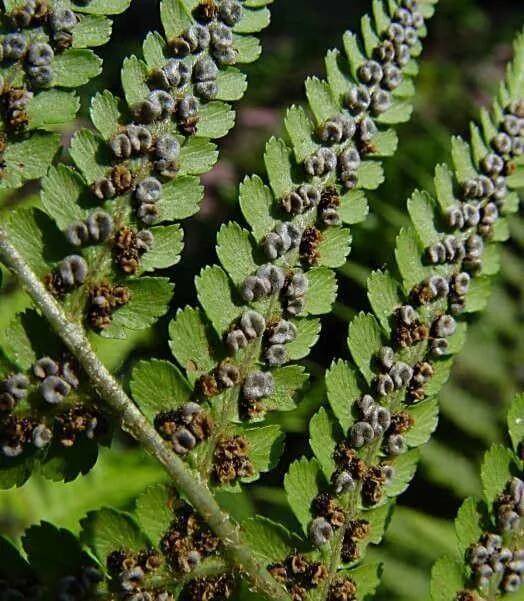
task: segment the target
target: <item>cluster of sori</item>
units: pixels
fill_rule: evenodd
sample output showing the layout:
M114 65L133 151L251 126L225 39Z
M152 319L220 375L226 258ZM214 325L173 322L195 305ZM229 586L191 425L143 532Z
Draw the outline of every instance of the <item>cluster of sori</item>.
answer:
M173 451L180 455L184 455L193 449L198 443L208 439L211 435L214 429L214 425L211 416L206 412L202 408L198 403L192 402L188 402L178 409L170 412L162 412L156 415L154 422L154 426L164 439L170 441Z
M435 281L429 293L435 296L450 296L450 312L455 316L464 309L465 295L468 289L470 278L482 271L482 258L486 240L492 238L497 220L504 211L508 190L505 179L515 171L514 160L523 154L524 146L524 100L519 99L507 106L501 119L499 130L490 141L491 149L479 160L479 175L461 182L461 202L459 206L452 206L445 215L447 224L456 233L447 235L427 249L426 256L429 263L434 265L445 264L461 267L454 276L453 281L446 283Z
M4 89L4 81L0 76L0 87L2 90L2 95L0 105L6 129L16 134L21 132L29 123L29 118L27 108L34 96L33 92L27 90L23 88L10 88ZM2 152L5 152L7 142L4 136L4 148Z
M194 579L184 588L184 599L188 601L225 601L231 597L234 589L234 583L233 579L229 574L216 577L210 577Z
M100 570L93 566L87 566L82 568L78 575L74 575L66 576L57 581L55 588L55 597L57 601L80 601L90 599L93 595L98 584L103 581L103 575Z
M279 199L281 208L288 217L309 214L311 218L300 219L301 226L287 222L281 223L264 238L263 247L269 259L274 260L298 248L300 258L305 265L315 265L320 257L317 248L324 237L318 227L337 225L340 221L338 210L340 205L339 188L343 191L355 188L358 184L358 171L364 156L374 152L373 138L380 132L374 118L387 111L391 104L391 95L403 82L403 69L412 58L412 49L419 46L419 32L424 26L424 20L419 12L415 1L407 0L391 16L390 24L372 52L373 58L362 62L357 71L358 82L349 89L344 98L344 107L341 113L327 120L318 128L316 143L320 145L314 153L305 159L303 164L306 176L312 181L299 185Z
M33 366L33 372L30 377L22 373L13 373L0 382L0 450L5 457L12 458L17 457L29 449L46 449L54 441L63 447L71 447L80 439L95 439L107 431L106 420L95 405L85 406L75 403L80 383L75 365L68 359L58 361L46 356L37 360ZM46 412L45 419L37 415L41 411ZM32 410L26 415L28 407Z
M374 51L377 59L361 65L359 72L361 83L348 90L348 98L358 91L370 96L369 103L358 111L348 106L337 116L322 125L315 135L314 145L322 145L316 154L305 161L305 177L310 181L294 186L285 194L275 192L283 219L274 226L273 230L260 237L260 244L269 262L258 266L239 283L239 292L244 301L255 306L244 309L240 317L231 324L224 337L230 359L216 367L212 374L205 374L197 384L206 396L212 396L229 387L239 385L239 412L244 419L263 417L266 408L263 401L274 393L273 376L269 370L260 370L259 363L271 368L281 366L291 360L286 345L294 341L298 331L292 319L304 312L310 281L305 269L317 265L323 234L317 227L332 226L340 223L338 212L341 201L340 194L352 186L345 185L349 180L348 172L356 173L360 164L360 153L365 151L362 142L371 131L378 133L370 111L376 115L380 99L384 100L402 81L402 69L418 50L418 31L424 29L424 22L415 3L408 0L388 18L390 25ZM381 72L376 81L369 78L368 70ZM256 363L245 358L256 356ZM293 267L297 262L302 263L302 268ZM281 143L273 140L273 149ZM345 168L337 169L341 160ZM237 370L234 360L242 364ZM269 181L273 177L268 166ZM389 86L388 92L379 86ZM405 377L403 372L395 378Z
M122 550L113 551L107 558L107 569L118 595L119 601L174 601L173 597L158 584L158 573L164 564L164 560L161 554L154 550L148 549L137 553L133 553Z
M290 594L293 601L304 601L311 590L317 588L327 576L328 572L328 567L324 564L320 562L308 560L304 555L297 553L287 557L284 561L268 566L268 570L276 580L284 585Z
M458 329L457 315L465 308L465 298L470 282L481 270L483 238L491 236L485 228L474 232L470 230L487 224L483 216L494 214L493 205L503 213L508 191L504 182L500 184L498 178L509 176L514 169L513 161L519 153L523 102L517 101L510 104L500 117L501 131L491 141L496 150L499 138L508 141L506 153L497 155L500 160L500 170L484 167L498 161L490 154L478 163L486 172L477 178L479 194L475 203L459 201L449 210L448 215L461 213L465 220L455 223L454 227L461 230L457 235L443 237L442 248L437 244L427 249L420 243L421 254L429 258L442 254L438 261L431 261L431 268L421 262L417 273L431 274L422 281L413 278L410 291L403 297L397 287L398 303L391 303L387 327L381 328L374 317L361 315L350 328L349 343L352 354L369 384L364 389L354 381L354 389L364 393L351 402L353 423L349 427L346 438L336 446L333 457L336 468L332 476L330 490L316 498L311 508L310 539L314 546L323 546L341 529L342 561L353 561L359 557L353 534L355 520L342 519L348 500L342 494L350 492L353 500L367 507L376 505L387 492L387 486L395 477L396 457L409 449L409 433L418 427L417 409L410 407L425 400L427 384L447 362L441 363L454 351L449 341ZM495 573L502 591L514 590L521 578L520 551L504 551L500 558L501 545L482 555L486 547L481 540L480 554L474 554L474 576L484 585L488 577ZM501 534L511 532L520 527L523 502L523 485L520 479L514 478L497 501L497 523ZM369 336L369 327L376 327L377 351L363 362L358 346L363 335ZM378 281L393 284L389 274L376 273L376 289L371 291L370 300L382 324L384 320L379 311L383 298L377 300ZM409 206L416 231L401 234L400 238L419 232L417 219L423 211L413 198ZM363 520L359 520L358 535L366 536ZM404 276L405 266L399 249L399 270ZM466 224L466 214L470 218L476 209L478 218ZM462 183L460 190L471 190L473 183ZM328 378L328 395L331 399L330 387L336 378L333 374L333 380ZM489 187L488 194L480 193L481 185ZM449 174L449 190L452 197L452 178ZM351 517L366 516L364 511Z
M359 81L347 93L344 100L347 110L329 119L319 128L318 137L322 145L316 152L305 160L304 167L308 176L324 178L338 171L337 179L345 189L353 189L358 183L358 171L362 155L374 152L373 139L379 131L374 118L385 112L392 104L391 94L402 84L403 78L402 70L411 59L412 48L419 46L419 32L424 26L424 20L417 8L417 2L410 0L405 0L392 16L392 20L382 39L373 50L373 58L362 63L358 69L357 76ZM328 219L332 219L330 211Z
M220 542L199 516L193 511L191 507L187 505L176 509L175 518L161 540L160 547L169 567L177 574L189 573L197 567L203 559L218 554Z
M518 477L514 477L507 485L506 490L497 499L495 503L497 525L500 532L518 532L522 526L520 520L524 515L524 481Z
M479 541L468 549L467 563L471 570L471 576L476 588L483 590L489 589L493 583L497 583L501 591L509 593L518 591L524 576L524 549L513 550L505 545L501 535L493 533L487 533L482 535Z
M129 290L126 286L119 284L115 284L105 281L98 284L93 284L89 287L86 311L86 321L93 329L103 329L109 327L112 321L112 314L114 310L125 305L129 302L131 296Z
M213 475L216 481L220 484L229 483L241 478L247 478L253 476L255 472L253 465L249 457L249 444L245 437L239 435L229 436L224 435L219 438L216 445L213 456Z
M0 43L0 62L7 64L19 63L24 69L27 75L28 83L31 88L39 88L47 86L53 81L54 74L53 65L55 54L71 46L73 39L73 30L79 19L74 11L67 7L52 6L45 0L26 0L25 4L4 15L3 19L4 24L13 31L4 35ZM43 41L42 34L47 37L47 41Z
M41 584L36 578L22 577L14 577L10 575L12 577L6 578L0 577L0 599L11 599L15 601L39 601L42 597L42 592L43 588Z

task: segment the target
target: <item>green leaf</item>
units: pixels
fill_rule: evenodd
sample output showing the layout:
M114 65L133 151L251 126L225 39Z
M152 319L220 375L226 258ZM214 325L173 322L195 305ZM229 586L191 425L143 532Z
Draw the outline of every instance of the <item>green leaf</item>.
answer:
M0 539L0 556L3 558L0 566L0 575L5 579L26 579L33 578L34 575L29 565L12 542L2 536Z
M76 573L86 563L87 557L83 552L77 539L72 533L64 529L59 529L46 521L31 527L25 533L23 539L23 546L31 566L35 570L42 581L51 585L55 583L62 577Z
M336 467L333 457L333 453L336 445L336 433L334 425L327 412L322 406L319 411L311 418L309 425L310 445L327 479L330 479Z
M96 94L91 101L90 116L93 123L106 141L118 133L120 115L118 99L108 90Z
M463 589L465 582L463 575L463 569L461 564L453 556L444 556L438 560L433 567L431 573L431 583L430 588L432 601L456 601L457 592Z
M133 397L147 418L152 422L157 414L162 412L173 411L190 400L192 390L187 381L176 366L169 361L153 359L149 361L143 360L137 363L132 372L130 386Z
M509 433L516 453L519 446L524 439L524 394L517 394L515 397L509 408L507 418L507 424Z
M483 531L479 523L478 500L471 497L465 500L459 509L455 523L455 528L460 555L463 556L470 545L478 541Z
M71 141L70 154L74 162L89 184L99 179L104 178L107 171L110 160L108 150L101 138L90 131L85 129L76 132Z
M423 265L420 258L422 249L414 231L412 228L402 228L397 237L395 254L397 265L403 281L404 291L409 292L416 285L426 278L426 270Z
M237 53L237 57L236 62L239 63L246 64L254 62L261 56L262 48L260 41L256 37L233 34L233 45Z
M7 490L16 487L22 486L30 477L35 467L35 458L32 456L21 456L14 459L7 459L2 455L0 458L0 490Z
M167 278L142 277L135 280L127 280L126 285L130 293L130 300L128 304L118 309L113 313L111 325L100 333L103 337L124 339L131 335L129 331L145 329L150 326L167 311L172 294L173 286Z
M241 227L235 222L231 222L222 226L219 231L217 237L217 254L223 267L228 273L236 286L240 285L246 277L254 272L258 267L254 260L253 255L255 249L251 241L249 232Z
M228 67L219 71L216 82L218 91L216 97L218 100L231 101L239 100L244 94L247 88L247 79L244 73L233 67Z
M366 61L366 57L361 51L358 38L354 33L348 31L344 33L343 42L344 47L349 63L349 64L354 81L358 81L358 77L357 75L359 67Z
M279 199L294 188L293 182L291 176L291 164L289 156L290 152L284 141L273 137L268 142L265 149L264 159L270 185L277 199Z
M320 254L320 258L319 262L322 266L334 268L342 266L345 262L350 251L352 239L349 228L337 226L333 226L322 232L322 240L318 246L318 250Z
M241 19L233 28L234 32L239 33L251 33L258 32L267 27L270 22L270 13L267 8L263 8L255 10L252 10L244 6Z
M369 156L374 157L388 157L394 155L398 147L398 135L394 129L390 128L385 131L381 131L375 135L372 141L373 151Z
M138 497L135 511L136 519L141 529L157 547L169 528L174 518L172 504L174 495L167 485L160 484L148 488Z
M333 95L334 95L336 101L340 102L350 86L350 82L346 76L342 71L339 64L342 60L339 50L328 50L325 60L327 79Z
M200 107L198 115L199 119L197 132L198 136L216 139L224 137L233 127L235 123L235 113L227 103L217 101L207 103Z
M366 538L366 543L379 544L385 532L393 512L394 502L389 500L377 506L363 511L363 516L369 523L371 530L370 534Z
M313 500L318 495L322 478L320 465L315 459L311 460L302 457L291 464L284 480L284 486L289 504L295 515L302 527L304 533L307 535L309 524L311 520L310 507Z
M383 2L377 0L373 0L372 8L373 12L374 22L376 30L379 35L384 33L387 29L391 21L386 13L385 8Z
M40 178L44 175L52 161L60 145L60 139L58 135L47 133L34 133L30 138L9 144L4 154L5 167L0 183L0 188L15 188L20 187L23 181Z
M455 135L452 139L452 156L458 181L463 182L468 179L476 177L477 173L472 162L470 145L461 138Z
M163 186L162 195L160 199L157 203L161 219L167 221L171 221L184 219L198 212L200 203L203 197L204 189L200 182L198 177L190 176L178 176L176 179L172 180Z
M373 315L360 312L353 320L349 327L348 345L353 359L369 384L374 379L375 374L372 368L375 355L380 349L383 344L382 341L381 329L377 321Z
M337 284L335 275L333 271L324 267L318 267L308 271L307 276L309 283L308 293L306 293L304 314L321 315L330 312L332 305L335 300L337 291Z
M382 572L382 566L378 563L364 563L351 570L346 572L348 576L354 580L357 586L357 600L360 601L369 598L368 596L373 594L379 585Z
M368 298L373 310L379 322L387 334L390 334L391 328L389 321L396 308L402 304L396 279L391 276L388 272L373 271L367 280Z
M366 189L373 190L378 188L383 183L385 178L382 166L378 161L362 161L357 173L359 187Z
M218 157L218 152L215 144L204 138L192 137L187 139L181 149L180 158L180 167L181 173L191 175L198 175L209 171L216 162Z
M365 51L367 56L371 58L373 54L374 49L380 44L380 40L375 31L371 22L371 18L367 14L362 17L361 22L362 35Z
M251 428L244 431L249 444L249 457L253 465L257 472L267 472L276 466L282 453L284 437L283 433L278 425L270 425L266 426ZM251 481L257 477L252 477L241 480L246 481Z
M257 516L242 523L241 528L242 536L242 540L251 547L256 554L261 556L268 562L272 562L281 561L291 553L296 544L296 542L289 532L281 525L261 516Z
M435 227L434 222L434 202L430 195L426 192L417 190L413 194L408 201L408 211L414 226L422 244L425 247L431 246L440 240L440 236Z
M165 226L160 226L152 227L151 231L153 235L153 247L142 256L140 266L142 272L152 271L156 269L164 269L173 265L179 262L183 246L184 233L180 225L176 224Z
M286 130L290 138L297 163L301 163L318 149L318 145L312 140L313 130L312 125L304 109L298 106L293 106L286 112L285 124Z
M443 164L436 167L434 181L437 199L442 210L444 212L451 207L456 205L457 202L453 193L453 173L447 165Z
M408 101L394 98L390 107L377 118L377 122L386 125L390 125L404 123L410 120L413 109L413 105Z
M139 529L136 523L128 514L109 508L104 508L97 511L89 512L86 518L81 522L82 528L82 539L94 552L104 566L108 556L112 551L121 549L130 552L138 552L150 546L146 537Z
M495 500L503 491L511 476L511 470L514 460L512 452L501 444L495 444L485 454L481 469L481 477L483 493L488 506L491 506Z
M268 409L285 411L295 409L295 404L293 398L295 392L301 388L308 381L308 375L305 371L305 368L299 365L288 365L283 367L277 368L271 372L274 380L275 390L273 394L266 399L265 403Z
M354 422L352 411L353 404L361 395L361 391L358 384L357 373L349 363L340 360L332 364L326 375L326 383L328 399L331 407L341 426L343 431L347 432L349 428Z
M160 7L161 18L167 39L170 39L179 36L185 29L191 25L193 21L190 13L185 4L179 0L162 0Z
M80 6L75 6L75 11L92 14L102 14L106 15L119 14L125 11L129 6L131 0L92 0L86 5Z
M230 281L225 272L219 266L211 266L203 269L200 274L195 280L198 298L207 315L219 336L222 337L231 323L237 319L241 312L241 308L234 303L233 298L233 293Z
M68 88L76 88L87 83L92 79L101 73L102 60L91 50L87 49L68 49L54 57L53 64L54 74L53 85Z
M293 321L297 329L297 335L295 340L286 345L286 349L291 360L298 360L307 356L310 350L316 343L319 337L321 326L320 320L317 318L300 318Z
M340 111L340 107L333 97L331 90L327 82L322 81L315 77L310 77L305 80L306 95L308 99L310 107L318 125L322 125L326 121L336 116Z
M146 64L133 55L124 59L121 74L122 85L127 103L131 108L148 97L150 90L147 84L148 70Z
M204 320L200 310L187 307L178 311L174 320L170 321L169 330L170 340L169 344L174 356L182 367L186 370L188 377L192 383L202 374L208 372L214 367L216 362L210 354L212 346L209 341L211 337L210 329Z
M37 357L36 353L32 346L27 329L22 322L23 315L17 314L3 333L3 339L1 344L3 352L7 359L16 366L25 371L29 370L36 361Z
M437 426L438 422L438 405L436 397L424 401L409 409L409 415L413 418L414 422L404 436L406 444L411 447L417 447L427 442Z
M36 273L40 277L50 270L44 259L44 247L43 234L36 220L37 213L32 209L19 209L15 211L11 211L3 225L9 240L19 251L23 258Z
M391 497L399 495L406 490L415 474L420 456L418 449L412 449L395 458L390 462L394 469L394 474L392 480L386 486L386 492L389 497Z
M107 43L110 39L112 27L112 21L103 16L97 15L83 15L72 30L73 38L72 48L87 48L101 46Z
M73 220L84 220L87 216L87 211L81 208L80 202L84 195L85 191L85 187L82 178L70 168L61 164L56 167L52 167L42 181L42 192L41 196L42 204L48 215L55 220L58 227L63 231Z
M70 124L75 118L80 106L79 98L74 94L69 92L58 90L51 90L41 92L35 95L33 99L28 105L27 112L29 120L29 124L28 129L55 129L57 125Z
M145 61L149 69L161 69L166 63L165 53L167 49L166 44L162 36L157 32L149 32L143 44L143 53Z
M263 184L259 176L255 175L250 177L246 177L240 185L239 194L241 210L246 220L251 227L254 236L257 241L261 240L267 232L272 231L276 223L270 213L273 202L273 196L269 187Z
M364 221L369 212L369 207L364 191L357 189L348 192L341 197L340 202L339 215L342 221L347 224L355 224Z
M469 313L477 312L482 310L486 307L492 292L492 287L491 278L479 276L472 279L466 297L465 311Z

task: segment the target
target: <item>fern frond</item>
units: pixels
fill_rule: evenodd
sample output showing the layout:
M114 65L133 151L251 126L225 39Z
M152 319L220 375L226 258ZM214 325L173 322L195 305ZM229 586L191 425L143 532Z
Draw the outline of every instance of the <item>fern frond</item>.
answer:
M93 97L90 114L94 130L81 130L72 137L70 154L75 166L61 164L51 167L43 179L41 201L45 212L35 209L12 211L2 227L36 274L44 280L49 290L60 300L71 321L88 328L95 345L102 338L126 339L149 327L167 311L174 285L165 277L153 277L152 272L178 263L183 246L183 230L179 222L197 212L204 192L198 176L211 169L219 156L212 139L223 138L235 123L230 101L240 98L246 89L246 77L235 65L257 60L261 46L253 34L269 24L267 2L226 2L219 4L163 0L159 6L166 37L151 32L143 43L143 60L133 55L124 61L121 77L125 100L118 99L107 90ZM15 457L1 456L3 486L24 483L35 463L53 466L42 470L51 477L69 480L90 468L96 459L96 439L110 441L110 430L104 424L113 421L100 413L95 394L75 376L73 382L64 382L65 349L50 332L43 349L34 336L40 328L48 329L36 314L28 313L16 318L1 345L7 361L2 370L2 377L14 372L29 374L27 398L6 412L10 428L18 428L31 410L31 423L21 435L2 432L1 441L14 449ZM33 430L40 422L50 440L36 454L31 450ZM55 372L41 371L40 381L35 375L36 363L43 357L53 357ZM52 385L63 389L58 395L52 390L47 403L40 398L50 377ZM81 427L69 433L69 422L75 418ZM70 448L78 444L88 447L83 453ZM85 9L98 10L94 3ZM61 420L67 432L60 431Z
M522 582L522 555L524 551L524 529L522 523L522 509L524 485L523 477L522 442L524 438L523 417L524 411L524 395L516 395L508 413L508 428L512 449L499 444L492 446L485 455L481 472L483 493L482 498L469 497L462 505L455 521L457 551L438 560L432 569L431 597L433 601L451 601L481 598L518 597Z
M75 92L70 90L84 85L101 72L101 59L90 49L106 44L110 38L112 23L108 16L121 13L128 8L130 0L111 0L107 2L59 2L54 0L35 3L23 0L4 0L0 13L1 62L0 73L1 102L0 119L0 189L20 187L25 180L36 179L45 174L60 146L59 130L73 122L79 109L79 100Z
M217 237L217 253L221 264L205 268L195 280L201 308L181 309L170 326L171 349L185 376L174 366L153 362L137 368L132 377L132 390L139 405L163 422L168 411L194 400L207 401L215 427L211 436L187 455L214 487L227 485L227 491L271 468L278 457L281 445L279 429L264 420L268 412L293 410L295 396L309 378L302 366L291 363L305 357L318 338L320 327L319 315L329 312L337 291L333 268L343 263L349 250L350 236L348 225L363 220L368 212L363 187L376 187L381 181L380 157L394 153L397 135L388 125L409 118L408 98L413 92L411 76L417 72L414 58L421 50L417 34L406 44L394 44L387 39L398 29L398 4L376 2L373 22L367 17L363 20L362 39L348 32L344 38L346 52L331 51L326 58L327 80L310 79L305 83L309 109L292 107L286 115L287 140L273 139L267 144L265 158L269 187L257 176L246 178L240 187L240 204L251 231L233 222L222 226ZM369 104L358 109L351 99L356 91L374 98L390 94L384 88L366 81L367 70L383 69L375 59L389 49L394 53L383 60L386 72L398 78L391 86L391 109L381 112ZM160 370L169 372L185 391L184 395L167 394L164 405L144 394L157 378ZM240 439L249 447L249 461L237 470L231 462L221 465L221 445ZM357 167L349 169L343 157L356 155ZM427 33L422 18L417 14L418 36ZM433 13L432 3L420 4L425 17ZM325 158L323 174L317 173L321 154ZM376 123L377 130L370 140L367 136ZM181 419L171 415L172 428ZM257 458L263 447L264 461ZM330 167L330 156L334 157L335 165Z
M515 44L515 57L491 114L483 114L483 131L472 125L472 147L460 138L453 138L454 171L439 165L435 175L436 200L426 192L415 192L407 203L412 225L402 230L396 241L396 272L376 271L368 278L368 296L374 314L361 313L350 323L348 343L353 362L335 361L325 377L330 411L322 408L310 423L310 439L315 458L292 464L285 481L290 505L312 542L325 549L329 574L322 586L320 598L327 599L340 574L351 577L350 567L360 560L366 545L380 540L384 527L383 523L376 524L376 512L387 513L395 497L406 489L416 470L420 446L430 438L438 419L437 394L448 377L454 356L461 348L465 339L467 314L483 309L488 298L490 277L498 270L498 243L508 237L506 215L518 209L518 195L510 190L519 186L522 170L518 131L512 132L511 127L522 111L524 38L521 34ZM324 528L324 539L315 535L320 523ZM502 150L499 143L509 141L509 146ZM493 170L493 161L500 167Z

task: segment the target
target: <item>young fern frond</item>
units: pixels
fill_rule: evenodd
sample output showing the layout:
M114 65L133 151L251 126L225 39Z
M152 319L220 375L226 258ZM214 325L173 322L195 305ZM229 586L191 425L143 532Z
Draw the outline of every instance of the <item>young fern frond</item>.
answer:
M149 273L178 263L183 245L183 231L179 222L197 212L204 192L198 176L211 168L219 155L210 139L225 136L234 123L234 114L228 102L240 98L246 89L246 77L232 64L251 62L261 54L258 40L250 34L269 24L269 12L262 1L251 7L249 2L226 1L216 5L178 0L163 0L160 9L166 38L151 32L143 44L144 61L133 56L123 61L122 82L126 100L121 102L107 90L93 97L90 114L96 131L82 130L74 134L69 151L77 169L61 164L52 167L42 181L42 204L46 214L37 209L14 211L3 224L7 235L54 296L59 299L70 320L104 337L121 339L152 325L167 310L174 286L167 278L151 277ZM7 361L2 368L2 377L16 370L27 385L28 404L23 398L9 400L7 425L1 431L3 477L5 485L22 484L32 470L20 470L26 455L33 464L34 431L44 431L46 440L38 438L38 461L49 465L56 452L62 457L58 468L52 467L49 476L68 480L89 469L96 459L96 443L110 440L109 424L87 382L81 382L71 362L60 358L65 351L52 334L43 334L40 343L34 335L48 328L32 311L16 318L2 347ZM16 476L6 474L16 457ZM70 450L77 443L85 448L82 452Z
M518 195L509 189L522 185L522 140L518 124L524 113L524 35L515 42L515 57L491 113L482 113L482 130L472 124L472 147L459 137L452 140L454 171L439 165L435 176L436 199L426 192L416 191L407 202L412 225L399 233L396 246L396 274L378 270L368 278L368 295L374 314L361 313L350 323L348 345L354 363L337 360L325 375L329 409L322 408L310 422L310 440L315 459L303 458L291 465L285 480L288 501L304 531L326 559L326 577L320 587L319 599L331 599L347 578L352 579L352 567L360 561L367 544L380 542L394 498L406 489L416 470L419 446L427 442L438 420L437 394L448 377L453 358L464 342L467 314L484 308L489 292L489 279L498 269L497 243L508 238L506 215L518 209Z
M128 8L130 0L87 1L23 0L3 0L0 12L0 189L20 187L25 180L36 179L45 174L60 146L60 138L56 131L73 122L79 109L79 100L75 92L67 91L84 85L101 72L101 59L90 49L105 44L110 39L112 23L107 16L121 13Z
M507 595L512 598L511 592L517 594L521 586L524 569L524 529L522 521L524 513L524 470L523 457L524 425L524 394L516 395L508 411L508 430L512 448L494 444L486 453L481 472L483 495L481 499L470 497L461 505L455 523L457 541L456 555L443 557L436 562L432 571L431 597L433 601L469 601L482 598L494 599Z

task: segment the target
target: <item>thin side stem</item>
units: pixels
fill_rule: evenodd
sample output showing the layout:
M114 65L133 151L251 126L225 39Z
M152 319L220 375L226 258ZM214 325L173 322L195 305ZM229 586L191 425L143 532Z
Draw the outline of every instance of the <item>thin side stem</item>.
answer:
M78 361L88 376L94 388L107 405L120 417L123 429L132 435L142 447L159 461L170 475L176 487L188 500L221 540L231 563L247 574L254 589L271 600L288 601L289 597L285 591L255 558L252 549L241 542L239 530L219 506L206 485L202 483L197 473L190 469L167 445L102 363L93 351L82 327L78 324L70 321L60 305L48 291L17 250L8 240L6 232L0 228L0 261L16 275L33 301Z

